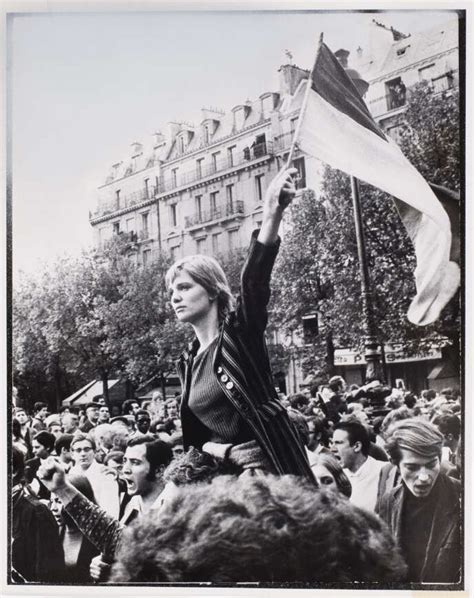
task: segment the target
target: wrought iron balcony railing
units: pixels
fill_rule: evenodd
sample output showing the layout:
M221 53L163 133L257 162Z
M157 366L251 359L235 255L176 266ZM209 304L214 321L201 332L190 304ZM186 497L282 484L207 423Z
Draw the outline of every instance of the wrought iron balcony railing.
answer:
M217 221L244 214L244 202L241 200L236 200L224 207L211 210L203 210L191 216L185 218L185 228L189 228L197 225L209 223L213 221Z
M179 187L186 186L233 168L238 168L246 165L250 162L273 154L273 144L267 141L249 147L244 149L240 157L236 154L231 160L228 157L215 160L213 163L201 166L187 172L177 175L169 180L163 177L158 179L158 184L155 191L157 195L171 191Z

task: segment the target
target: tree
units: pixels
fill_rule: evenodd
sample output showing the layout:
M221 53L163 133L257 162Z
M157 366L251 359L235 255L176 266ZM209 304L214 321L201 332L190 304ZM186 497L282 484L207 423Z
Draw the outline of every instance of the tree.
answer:
M332 368L330 354L332 345L356 347L361 345L363 334L360 283L349 179L344 173L325 167L320 192L306 191L291 212L293 227L285 239L275 273L275 312L282 327L289 331L300 327L302 316L318 312L321 334L311 349L303 352L304 370L313 369L330 373ZM381 342L401 342L414 351L440 334L454 341L459 338L459 318L456 299L452 301L435 324L423 328L412 325L406 318L409 302L416 292L413 277L415 262L413 248L389 195L360 182L360 192L365 230L367 255L372 285L375 316ZM405 131L402 137L402 148L428 181L459 189L459 114L456 92L447 98L434 92L429 86L420 85L411 92L407 109Z
M169 367L178 344L182 349L184 333L176 324L169 305L163 283L167 262L161 258L147 267L136 267L127 238L116 238L102 251L90 250L77 259L61 258L51 267L35 276L23 276L14 293L13 312L14 373L20 391L28 392L30 402L34 401L32 382L40 373L46 386L60 373L84 384L92 378L98 377L102 380L104 397L108 402L108 382L111 376L122 376L137 384L150 374L160 374ZM65 396L64 388L57 388L56 407Z

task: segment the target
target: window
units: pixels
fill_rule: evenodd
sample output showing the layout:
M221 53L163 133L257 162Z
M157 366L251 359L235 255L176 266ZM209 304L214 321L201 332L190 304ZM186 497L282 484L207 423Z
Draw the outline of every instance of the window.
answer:
M175 187L177 186L177 176L178 168L174 168L176 169L172 169L171 174L172 182L172 186Z
M126 220L126 231L129 232L133 231L134 229L135 218L131 218Z
M401 57L405 55L407 50L410 46L411 45L407 45L407 46L400 48L396 51L396 53L397 57Z
M265 134L262 134L257 136L253 145L253 150L254 158L259 158L265 155L266 155L266 139Z
M204 160L204 158L200 158L196 160L196 174L197 178L201 178L203 175L202 165Z
M233 188L234 186L235 185L231 184L226 186L226 191L227 209L227 213L229 214L233 214L234 200L234 195Z
M179 137L179 149L180 153L184 153L185 149L185 140L183 135Z
M195 197L195 211L199 222L203 221L202 220L202 195L199 195Z
M149 237L148 226L148 213L143 213L142 216L142 231L143 239L147 239Z
M242 128L243 128L246 117L247 116L245 108L241 106L234 112L235 122L235 126L238 131Z
M434 63L423 67L418 70L419 78L420 82L421 81L425 80L431 82L435 75L435 65Z
M318 319L317 314L311 314L302 318L303 322L303 336L305 345L312 344L314 343L319 332L318 323Z
M305 161L303 157L293 160L293 165L298 171L296 183L296 189L302 189L306 187Z
M206 252L206 238L204 237L196 240L196 252L199 254L205 254Z
M210 127L209 125L205 125L204 128L204 142L205 144L209 144L210 140Z
M215 191L210 193L210 208L211 218L215 218L218 217L218 197L219 191Z
M115 192L116 198L116 208L117 210L120 209L120 190L116 190Z
M255 176L255 181L256 197L258 202L261 202L263 198L263 186L264 174L260 174Z
M211 155L212 161L212 172L216 172L218 169L218 159L220 152L216 152Z
M233 167L234 165L234 151L236 146L232 146L228 148L227 147L228 166L229 167Z
M296 130L297 123L298 121L298 117L294 117L290 119L290 136L293 137Z
M145 250L144 249L142 256L143 265L147 265L149 263L151 256L151 250L149 249Z
M452 72L447 72L439 77L433 78L432 80L433 92L437 93L451 89L454 87L454 76Z
M212 249L213 255L217 255L221 251L220 242L221 237L221 233L216 233L212 235Z
M403 82L400 77L398 77L385 83L386 92L387 96L387 109L392 110L400 107L405 105L406 101L406 88Z
M238 229L228 230L228 245L229 251L233 251L237 249L239 247L238 236Z
M120 222L114 222L113 225L113 234L116 235L120 233Z
M147 177L144 181L145 187L145 191L144 195L147 200L149 197L149 180Z
M173 260L174 261L175 261L179 258L180 246L181 245L177 245L170 248L170 253Z
M176 227L177 225L177 204L172 204L169 206L170 212L170 223L171 227Z

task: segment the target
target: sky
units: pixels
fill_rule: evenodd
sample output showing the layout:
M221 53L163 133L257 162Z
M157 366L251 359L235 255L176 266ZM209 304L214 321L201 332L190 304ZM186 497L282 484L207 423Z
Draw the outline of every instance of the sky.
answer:
M367 44L367 28L372 17L409 34L455 17L447 11L385 11L381 14L349 12L293 11L175 12L154 10L146 12L61 13L56 11L8 15L8 92L11 109L9 121L11 135L13 271L35 272L40 263L47 264L63 253L76 254L92 244L92 229L89 223L89 210L96 207L96 188L103 182L111 165L129 154L131 142L148 140L156 130L166 131L166 122L182 119L199 124L201 107L217 107L227 111L248 98L254 99L264 92L278 89L278 67L288 61L284 50L292 52L294 63L303 68L311 68L319 33L324 32L325 43L334 51L341 47L352 50Z

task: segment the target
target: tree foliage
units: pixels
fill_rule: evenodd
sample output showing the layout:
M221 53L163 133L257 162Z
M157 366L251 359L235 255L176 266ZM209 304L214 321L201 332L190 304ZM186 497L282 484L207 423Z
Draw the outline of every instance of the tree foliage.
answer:
M306 370L331 371L330 347L360 347L364 336L359 269L349 176L326 166L318 195L310 189L292 207L292 229L285 238L275 275L274 311L281 326L288 330L298 330L303 315L318 313L320 333L312 347L303 351L302 358ZM407 320L406 314L410 301L416 293L413 274L415 259L413 248L390 197L376 188L359 182L366 243L366 252L370 273L375 318L380 342L401 342L414 351L440 333L455 342L459 337L459 312L456 298L447 306L438 322L428 327L416 327ZM405 116L406 121L401 144L406 155L428 180L455 189L459 189L459 115L457 94L453 92L448 98L434 93L429 86L421 85L412 90Z
M137 266L126 240L117 238L102 252L92 250L75 259L67 257L59 259L52 267L33 276L22 276L15 288L13 300L13 359L15 382L28 403L39 399L38 393L43 389L49 397L48 385L56 385L56 404L80 385L99 377L104 383L104 394L107 381L114 376L121 376L136 384L154 375L169 373L173 360L185 341L187 331L175 321L164 285L164 275L170 261L163 256L146 266ZM63 379L72 380L76 386L71 391L71 383L58 388L58 371ZM35 387L33 381L41 377L42 388Z

